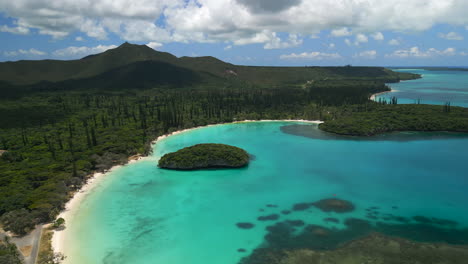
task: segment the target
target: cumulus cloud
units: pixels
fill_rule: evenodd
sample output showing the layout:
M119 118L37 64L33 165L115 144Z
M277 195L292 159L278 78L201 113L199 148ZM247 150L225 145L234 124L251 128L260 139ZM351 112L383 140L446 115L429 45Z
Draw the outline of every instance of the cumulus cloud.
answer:
M300 0L235 0L239 3L243 5L253 12L277 12L285 10L297 5L302 1Z
M367 51L363 51L359 53L354 55L353 57L356 58L373 59L375 59L377 55L377 51L375 50L369 50Z
M78 31L83 32L92 38L102 39L106 38L108 32L113 30L112 25L118 24L122 25L134 21L145 21L153 23L162 15L165 8L181 5L184 0L115 0L111 1L103 0L90 1L86 0L63 0L59 1L39 0L17 0L13 1L0 1L0 11L10 17L17 19L17 24L21 27L37 29L40 34L50 35L55 38L62 38L73 32Z
M97 45L99 46L91 47L82 46L80 47L72 46L62 49L57 50L52 53L52 55L56 57L73 58L77 58L82 57L93 54L101 53L109 49L112 49L118 47L115 45L111 45L107 46L103 45Z
M331 36L335 37L339 37L350 36L352 35L352 33L348 28L344 27L345 28L335 29L331 31Z
M318 39L321 37L316 34L312 34L310 37L310 39Z
M384 40L384 36L381 32L377 32L371 35L374 40L380 41Z
M75 38L75 41L84 41L83 37L79 36Z
M468 18L465 14L468 9L468 1L464 0L441 1L437 0L416 1L398 0L375 0L371 1L351 0L204 0L65 0L58 1L42 0L16 0L14 1L0 1L0 12L16 20L18 29L7 27L2 31L25 32L34 28L40 34L50 35L54 38L62 38L74 32L81 32L92 38L104 39L111 33L115 33L124 40L165 43L170 42L225 42L262 43L267 47L273 47L271 38L262 38L262 32L294 34L298 36L310 36L324 30L332 30L331 36L350 36L350 32L357 34L368 34L374 32L387 31L410 32L427 30L437 24L445 24L465 26L468 22Z
M264 46L265 49L278 49L295 47L300 46L303 42L304 41L297 36L299 35L294 34L290 34L287 40L285 41L281 40L274 32L273 36Z
M147 46L155 50L156 50L161 47L163 46L163 44L156 42L150 42L145 45Z
M345 39L344 41L347 46L352 46L353 45L351 41L349 39Z
M437 35L441 38L449 40L463 40L464 38L463 36L455 32L450 32L446 34L442 33L440 33Z
M298 54L294 53L282 55L281 54L280 59L287 60L296 60L300 59L311 60L319 60L338 59L343 57L337 53L333 53L313 52L309 52L311 53L303 52L305 53L300 53Z
M456 49L454 48L448 48L444 50L440 50L433 48L428 49L425 51L421 50L416 46L409 49L403 49L394 51L392 54L387 54L386 57L403 58L430 58L438 56L451 56L456 55Z
M362 43L367 43L368 41L368 37L366 35L362 34L358 34L357 36L356 34L355 43L353 44L358 45Z
M388 43L389 45L396 46L400 45L400 41L396 39L391 39Z
M28 50L21 49L14 51L6 51L2 54L7 57L27 56L43 56L47 54L48 53L32 48Z
M0 25L0 32L8 32L8 33L24 35L29 34L30 32L29 28L24 27L20 26L14 27L10 27L6 25L2 25L1 27Z
M229 45L225 47L224 50L231 50L232 49L232 45Z
M284 40L279 37L276 32L272 32L267 30L264 30L258 33L257 33L252 36L248 36L239 38L231 41L236 45L258 44L263 43L265 49L278 49L296 47L302 44L303 40L296 34L289 34L288 39Z

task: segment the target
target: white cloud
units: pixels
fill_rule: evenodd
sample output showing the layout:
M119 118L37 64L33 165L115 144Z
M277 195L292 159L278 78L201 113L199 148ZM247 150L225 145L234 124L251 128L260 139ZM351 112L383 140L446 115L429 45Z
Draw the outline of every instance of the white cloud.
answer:
M145 45L147 46L155 50L156 50L161 47L163 46L163 44L156 42L150 42Z
M425 51L421 50L417 47L416 46L409 49L403 49L394 51L392 54L387 54L386 57L405 58L430 58L440 56L452 56L456 55L456 49L454 48L448 48L444 50L440 50L433 48L428 49Z
M21 49L14 51L5 51L3 54L8 57L27 56L43 56L47 54L48 53L32 48L28 50Z
M262 31L252 36L237 39L233 40L233 44L237 45L258 44L263 43L265 49L278 49L296 47L301 45L304 41L296 34L290 34L287 40L283 40L277 36L276 32L272 32L267 30Z
M37 49L32 48L26 51L23 51L23 54L28 54L40 56L45 55L48 53L41 51L37 50ZM20 52L22 51L21 49Z
M224 50L231 50L232 49L232 45L229 45L225 47Z
M107 32L103 25L99 22L91 19L85 19L85 20L81 22L79 29L81 32L85 32L89 37L95 38L101 40L107 39Z
M375 59L377 55L377 51L375 50L369 50L367 51L363 51L359 53L354 55L353 57L356 58L373 59Z
M294 45L298 43L280 44L274 39L261 37L262 32L291 34L299 36L309 36L325 30L332 30L331 36L350 36L350 32L366 34L382 31L413 32L427 30L438 24L445 24L463 26L468 25L468 17L465 13L468 8L468 1L464 0L441 1L437 0L375 0L371 1L357 0L291 0L133 0L63 0L59 1L43 0L2 0L0 4L0 12L6 16L15 19L17 29L2 26L3 31L25 32L35 28L39 34L45 34L57 38L62 38L72 33L81 32L92 38L104 39L112 32L124 40L165 43L170 42L214 42L261 43L269 47L281 47ZM289 42L281 39L279 43Z
M384 40L384 36L381 32L377 32L371 35L374 40L380 41Z
M267 31L268 30L264 30L262 31L257 33L251 36L247 36L242 38L238 38L232 42L236 45L241 45L254 44L270 42L273 38L277 38L276 33Z
M329 49L333 49L337 46L333 43L330 43L328 46Z
M446 34L442 33L440 33L439 32L438 37L441 38L449 40L463 40L464 38L463 36L455 32L450 32Z
M309 53L305 52L298 54L294 53L282 55L281 54L280 59L287 60L295 60L299 59L314 60L319 60L338 59L342 57L337 53L331 53L315 52L311 52Z
M129 21L122 23L119 29L121 31L116 32L121 35L123 39L130 41L148 41L167 42L171 40L170 33L166 30L157 26L153 22L145 21Z
M294 34L290 34L287 40L286 41L282 41L279 37L278 38L274 32L272 39L271 37L270 41L265 44L264 48L267 49L278 49L296 47L302 45L303 41L304 40L300 39L298 35Z
M367 43L368 41L368 37L366 35L362 34L357 34L355 40L354 44L357 46L361 44L362 43Z
M77 58L87 56L87 55L101 53L109 49L112 49L118 47L115 45L111 45L107 46L103 45L97 45L99 46L91 47L82 46L80 47L72 46L62 49L57 50L52 53L52 55L56 57L73 58Z
M396 39L391 39L388 43L389 45L396 46L400 45L400 41Z
M352 35L351 31L349 31L349 29L345 27L342 28L338 29L335 29L331 31L331 36L335 37L339 37L350 36Z
M83 37L79 36L75 38L75 41L84 41Z
M0 12L17 20L18 26L26 28L33 28L38 30L39 34L51 35L54 38L62 38L76 31L85 33L90 37L101 39L105 39L108 33L117 29L116 24L124 27L136 21L144 21L153 24L163 15L165 8L169 8L177 6L182 6L184 0L115 0L111 1L105 0L87 1L89 0L63 0L59 1L41 0L16 0L14 1L0 1ZM123 30L117 30L118 36L125 36Z
M348 39L345 39L344 41L347 46L352 46L352 42Z
M310 39L318 39L321 37L317 34L312 34L310 37Z
M29 34L30 32L29 28L20 26L14 27L10 27L6 25L2 25L1 27L0 25L0 32L8 32L8 33L24 35Z
M456 54L456 49L454 48L448 48L443 51L439 51L435 50L438 52L442 55L452 56Z
M468 52L460 52L459 55L464 56L468 56Z

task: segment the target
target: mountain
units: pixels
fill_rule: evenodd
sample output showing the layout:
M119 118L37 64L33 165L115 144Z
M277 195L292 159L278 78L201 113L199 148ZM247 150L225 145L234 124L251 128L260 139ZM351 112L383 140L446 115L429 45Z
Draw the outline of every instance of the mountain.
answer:
M0 63L0 81L8 83L12 85L44 88L53 87L63 89L87 87L100 88L112 87L121 88L128 88L166 86L216 86L223 85L227 82L233 84L246 83L259 87L279 87L294 86L301 87L306 83L331 79L336 80L360 80L367 79L391 82L414 77L415 76L407 76L403 73L397 73L381 67L265 67L243 66L230 64L213 57L183 57L179 58L169 53L157 51L145 45L138 45L125 43L116 48L108 50L102 53L88 56L78 60L63 61L59 60L21 61Z
M27 85L37 83L41 81L57 82L72 79L80 79L95 76L113 69L136 62L142 61L151 60L169 63L175 63L178 58L168 53L156 51L144 45L137 45L125 43L115 49L111 49L99 54L88 56L78 60L63 61L59 60L49 60L8 62L0 63L0 80L6 81L16 85Z
M45 89L50 90L66 90L84 88L88 89L111 90L138 89L143 89L155 87L187 87L199 84L207 77L200 73L168 63L157 61L146 60L133 63L116 68L89 78L75 79L52 83L43 83L39 84Z

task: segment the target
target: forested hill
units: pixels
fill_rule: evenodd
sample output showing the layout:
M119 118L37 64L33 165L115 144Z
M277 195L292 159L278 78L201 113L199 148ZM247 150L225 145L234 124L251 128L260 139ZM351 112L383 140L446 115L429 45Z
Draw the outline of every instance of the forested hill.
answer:
M72 79L78 79L92 77L116 68L136 62L141 61L151 60L169 63L174 63L178 58L168 53L158 52L144 45L136 45L125 43L117 48L108 50L102 53L88 56L78 60L68 60L70 61L55 60L21 61L0 63L0 80L6 81L15 85L25 85L37 83L42 81L57 82Z
M54 60L4 62L0 64L0 80L16 86L27 86L31 88L50 86L51 82L59 86L75 87L75 88L100 86L102 82L108 82L102 78L112 78L111 73L119 72L120 78L134 81L143 80L135 86L154 87L164 83L180 87L196 87L209 85L216 86L226 82L231 82L235 85L239 83L265 87L301 86L307 83L324 80L378 80L384 82L396 82L400 80L417 78L415 74L399 73L379 67L254 67L233 65L212 57L184 57L178 58L172 54L156 51L145 45L137 45L125 43L120 46L95 55L91 55L78 60L63 61ZM152 76L164 69L166 78L177 78L181 72L181 68L185 69L183 75L197 76L189 82L179 82L172 80L163 81ZM145 63L154 68L144 71L130 69L141 68ZM134 88L134 82L129 82L128 88ZM71 85L71 81L80 81L75 84ZM119 85L125 85L125 81Z

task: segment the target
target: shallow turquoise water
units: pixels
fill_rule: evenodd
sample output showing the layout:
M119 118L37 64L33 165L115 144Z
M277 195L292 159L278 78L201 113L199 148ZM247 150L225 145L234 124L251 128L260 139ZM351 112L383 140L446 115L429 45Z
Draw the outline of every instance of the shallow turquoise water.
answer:
M303 220L307 223L339 228L344 228L342 221L337 224L323 222L324 217L335 217L341 220L351 217L365 218L367 207L377 206L382 214L387 213L405 217L420 216L444 218L457 221L460 229L468 227L468 211L465 206L468 199L468 178L466 170L468 139L459 137L430 140L396 141L364 141L310 138L283 133L280 127L292 124L289 122L257 122L213 126L194 130L166 138L156 145L153 158L125 166L112 172L86 197L72 220L67 223L65 253L68 257L66 263L86 263L90 264L107 263L234 264L264 242L265 227L275 223L257 221L257 217L291 208L294 203L311 202L324 198L337 197L348 200L356 204L356 210L346 214L326 213L317 209L281 215L279 220ZM209 170L190 172L162 170L157 168L156 161L162 155L197 143L225 143L245 149L256 157L247 168L235 170ZM237 222L251 222L256 226L249 230L238 229ZM304 129L318 129L313 125L304 125ZM236 252L240 248L247 249L245 253ZM266 207L268 203L279 207Z
M377 100L381 98L389 100L393 96L398 97L398 104L415 104L419 98L421 104L431 104L442 105L450 101L452 106L459 106L468 107L468 71L429 71L421 69L400 69L395 71L397 71L421 74L423 78L415 80L405 81L398 83L388 84L392 89L397 91L377 96Z

